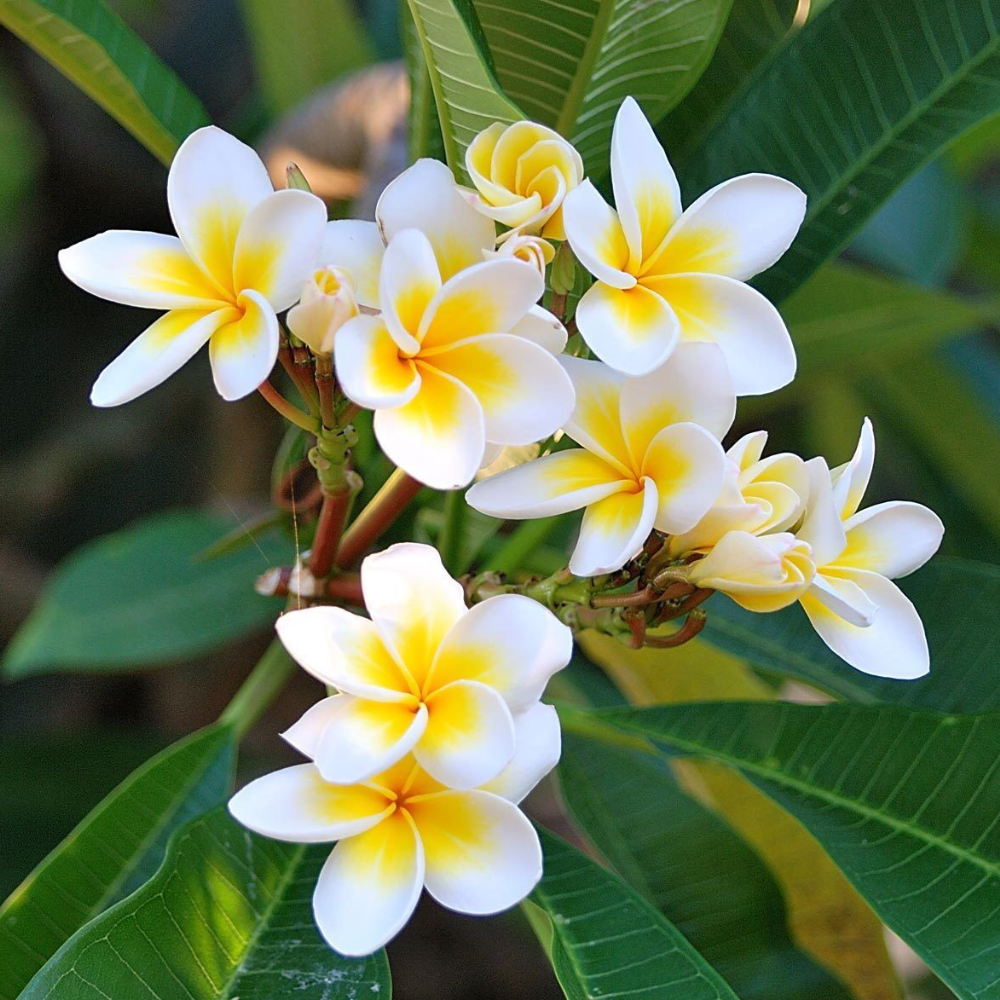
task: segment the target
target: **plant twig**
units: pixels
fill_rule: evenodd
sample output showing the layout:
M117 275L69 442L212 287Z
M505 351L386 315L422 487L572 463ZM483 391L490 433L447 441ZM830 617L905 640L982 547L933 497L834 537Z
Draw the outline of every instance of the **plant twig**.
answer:
M316 434L320 429L319 421L296 407L281 395L267 379L258 388L258 393L280 414L290 422L311 433Z
M462 533L466 510L463 490L451 490L445 495L444 510L444 517L438 541L438 547L443 564L450 574L456 575L464 570L460 565Z
M275 638L231 700L220 716L220 723L232 726L238 738L242 738L281 691L296 669L296 665L279 641Z
M336 566L342 569L349 568L392 524L419 492L422 484L400 469L396 469L343 535L335 560Z

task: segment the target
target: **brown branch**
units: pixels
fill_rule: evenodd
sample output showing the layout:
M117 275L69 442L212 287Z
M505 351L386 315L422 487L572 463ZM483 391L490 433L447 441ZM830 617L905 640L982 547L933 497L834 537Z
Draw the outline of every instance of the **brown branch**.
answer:
M383 486L362 511L344 534L336 554L335 565L343 570L352 566L369 547L388 529L408 506L423 485L401 470L397 468Z

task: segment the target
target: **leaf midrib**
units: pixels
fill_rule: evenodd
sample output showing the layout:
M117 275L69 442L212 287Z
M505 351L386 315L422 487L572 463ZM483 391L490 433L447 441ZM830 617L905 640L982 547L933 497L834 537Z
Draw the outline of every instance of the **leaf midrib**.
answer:
M571 139L591 78L591 73L602 51L611 17L616 5L616 0L601 0L598 12L594 19L590 35L570 86L567 90L562 107L556 121L556 131L567 139Z

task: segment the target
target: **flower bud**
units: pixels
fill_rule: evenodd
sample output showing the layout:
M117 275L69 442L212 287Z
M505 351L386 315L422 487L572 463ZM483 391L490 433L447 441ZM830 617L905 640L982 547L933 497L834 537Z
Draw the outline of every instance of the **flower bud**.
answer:
M311 187L303 172L299 166L293 162L289 162L286 167L286 184L287 188L295 190L300 190L312 193Z
M776 611L795 602L811 585L816 571L810 546L787 532L758 537L746 531L729 531L706 556L689 566L689 581L699 587L722 591L747 610L758 612Z
M561 240L566 239L562 218L563 199L583 181L584 169L580 155L568 141L550 128L528 121L520 121L507 126L496 122L475 137L466 152L466 168L478 193L468 192L469 201L481 212L517 232Z
M537 236L514 233L509 238L502 242L497 250L483 250L484 255L487 259L495 257L512 257L527 263L536 269L544 279L547 265L552 261L555 255L555 250L551 243Z
M550 277L550 284L553 292L557 294L566 295L573 291L576 278L576 259L568 243L563 243L555 255Z
M290 332L309 347L316 355L328 355L332 352L335 334L344 323L358 315L359 310L351 281L341 269L332 266L316 270L304 287L300 302L289 311L286 321Z

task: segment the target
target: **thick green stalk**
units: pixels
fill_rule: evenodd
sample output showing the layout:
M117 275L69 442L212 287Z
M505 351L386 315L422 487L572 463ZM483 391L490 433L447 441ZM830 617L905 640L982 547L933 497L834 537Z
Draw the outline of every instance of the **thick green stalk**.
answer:
M232 726L238 738L243 737L282 690L297 667L277 638L268 648L231 700L220 716L220 722Z
M460 565L462 535L467 507L462 490L452 490L446 494L444 504L444 518L438 541L438 547L444 567L455 576L465 568Z

